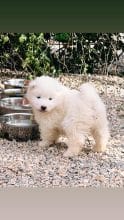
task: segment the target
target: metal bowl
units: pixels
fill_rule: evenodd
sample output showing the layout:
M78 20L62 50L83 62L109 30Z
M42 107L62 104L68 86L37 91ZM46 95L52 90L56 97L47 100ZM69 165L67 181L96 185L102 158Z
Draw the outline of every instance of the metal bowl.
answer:
M4 82L5 89L16 88L23 88L24 86L25 79L10 79Z
M0 90L0 100L3 96L2 95L3 93L1 89Z
M0 112L1 114L16 113L22 112L23 113L31 113L32 111L32 109L30 105L28 104L29 105L24 105L23 99L24 100L22 97L10 97L8 98L2 98L0 101Z
M20 88L14 88L12 89L5 89L2 91L1 92L1 96L2 98L9 97L23 97L24 95L23 90Z
M11 140L15 139L19 141L26 141L30 139L35 139L39 138L39 131L37 123L35 122L33 114L27 113L14 113L10 114L6 114L0 117L1 129L1 131L3 135L3 137L5 137Z

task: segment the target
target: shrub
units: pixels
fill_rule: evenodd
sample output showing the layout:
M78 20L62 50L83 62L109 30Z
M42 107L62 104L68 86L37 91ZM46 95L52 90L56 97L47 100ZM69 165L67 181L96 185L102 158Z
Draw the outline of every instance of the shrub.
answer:
M14 33L4 33L0 35L0 51L1 63L1 67L8 68L15 70L21 70L30 71L32 74L37 75L41 75L42 73L46 73L46 74L55 72L55 69L53 65L52 67L52 63L50 57L50 49L47 45L47 43L44 38L44 34L42 33L29 33L25 34L21 33L22 34Z
M109 64L113 63L119 59L118 50L123 54L124 48L124 35L121 33L59 33L0 33L0 68L8 68L12 70L22 70L38 76L43 74L52 74L56 75L61 72L72 73L93 73L97 70L102 70L102 72L107 73ZM52 51L50 43L52 39L53 45L55 41L59 46L57 50Z
M94 71L98 70L102 70L103 73L106 73L108 70L108 65L112 63L113 63L119 59L119 57L117 53L117 50L124 50L124 43L122 39L121 38L119 33L71 33L70 35L70 39L67 44L65 50L65 54L62 49L61 51L60 49L58 62L60 61L59 65L63 73L68 71L72 73L76 73L74 72L81 73L94 73ZM55 35L55 40L56 38L56 33ZM70 43L71 41L71 45L70 47Z

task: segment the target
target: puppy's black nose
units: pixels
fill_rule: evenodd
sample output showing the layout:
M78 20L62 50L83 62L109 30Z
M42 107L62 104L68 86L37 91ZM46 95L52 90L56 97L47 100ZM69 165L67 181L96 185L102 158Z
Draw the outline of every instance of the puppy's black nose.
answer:
M41 106L41 110L44 111L46 110L46 106Z

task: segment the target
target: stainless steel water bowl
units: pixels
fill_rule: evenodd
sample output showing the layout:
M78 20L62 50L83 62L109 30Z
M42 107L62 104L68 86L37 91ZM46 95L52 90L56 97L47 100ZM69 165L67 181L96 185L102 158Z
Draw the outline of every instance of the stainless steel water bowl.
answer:
M20 88L14 88L10 89L5 89L1 92L1 96L4 98L5 97L23 97L24 95L23 90Z
M23 99L24 100L22 97L10 97L8 98L2 98L0 101L0 112L1 114L16 113L22 112L23 113L31 113L32 111L32 109L30 105L28 104L29 105L24 105Z
M6 114L0 117L1 129L1 133L2 131L3 136L11 140L15 139L18 140L22 141L26 141L30 139L37 139L39 136L39 131L37 123L35 122L33 114L27 113L13 113L9 114Z
M4 82L5 89L16 88L23 88L24 86L25 79L10 79Z

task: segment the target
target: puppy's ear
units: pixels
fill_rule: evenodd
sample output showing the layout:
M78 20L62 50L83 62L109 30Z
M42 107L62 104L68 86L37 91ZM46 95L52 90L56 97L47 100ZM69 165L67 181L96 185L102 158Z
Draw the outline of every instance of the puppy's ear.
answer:
M31 90L35 88L36 86L36 84L34 80L32 80L29 84L28 88Z

